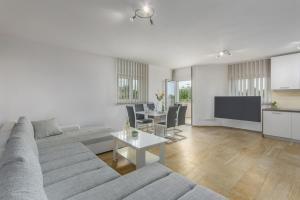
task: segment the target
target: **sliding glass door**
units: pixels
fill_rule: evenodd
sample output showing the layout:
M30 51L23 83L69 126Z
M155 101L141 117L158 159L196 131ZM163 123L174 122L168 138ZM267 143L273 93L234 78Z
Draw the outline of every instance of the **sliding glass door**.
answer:
M174 81L166 80L165 85L166 96L166 100L165 104L166 108L171 107L169 106L174 106L174 104L180 104L186 106L187 106L186 117L186 124L191 124L192 113L191 109L192 110L191 104L192 98L191 81L190 80L186 81Z
M191 124L191 109L192 93L191 86L191 82L190 80L188 81L178 81L177 84L177 89L178 87L176 94L177 92L177 98L176 98L178 103L182 105L186 105L187 106L186 117L186 124Z
M176 96L177 86L176 81L174 81L166 80L166 86L165 84L166 90L165 88L166 94L166 100L165 105L166 103L166 108L171 107L169 106L174 106L174 105L176 101Z

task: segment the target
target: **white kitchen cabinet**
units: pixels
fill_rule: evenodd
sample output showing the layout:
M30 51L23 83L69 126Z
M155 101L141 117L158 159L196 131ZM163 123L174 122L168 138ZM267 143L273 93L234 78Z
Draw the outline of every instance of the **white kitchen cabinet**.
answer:
M300 113L291 113L291 125L292 139L300 140Z
M264 111L263 116L263 132L265 135L269 135L274 136L286 138L291 138L291 113L289 112L269 111Z
M283 56L273 57L271 59L271 89L274 90L283 90L296 89L300 89L300 53L296 53L298 54L292 54Z

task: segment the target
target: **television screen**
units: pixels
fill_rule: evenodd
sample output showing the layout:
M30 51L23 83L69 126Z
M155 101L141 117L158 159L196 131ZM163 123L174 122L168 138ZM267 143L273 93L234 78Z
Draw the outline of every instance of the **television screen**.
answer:
M216 96L215 99L215 118L219 118L232 119L248 121L259 122L261 121L261 97L257 96Z

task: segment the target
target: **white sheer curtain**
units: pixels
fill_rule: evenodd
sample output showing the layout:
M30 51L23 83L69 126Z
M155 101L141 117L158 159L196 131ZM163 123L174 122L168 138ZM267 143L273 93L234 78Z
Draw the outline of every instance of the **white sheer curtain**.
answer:
M138 103L142 103L147 102L148 98L148 64L138 63L138 62L117 58L115 61L116 68L117 84L117 103L124 104Z
M266 104L271 103L271 91L270 72L271 68L270 59L264 59L262 60L251 61L240 63L232 64L228 65L229 94L232 96L261 96L262 104Z

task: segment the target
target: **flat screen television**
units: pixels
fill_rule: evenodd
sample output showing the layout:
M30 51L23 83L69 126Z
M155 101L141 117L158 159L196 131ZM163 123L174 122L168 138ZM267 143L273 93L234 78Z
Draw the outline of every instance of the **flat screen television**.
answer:
M215 96L214 113L215 118L220 118L231 119L249 121L256 122L260 122L261 120L261 97L257 96Z

